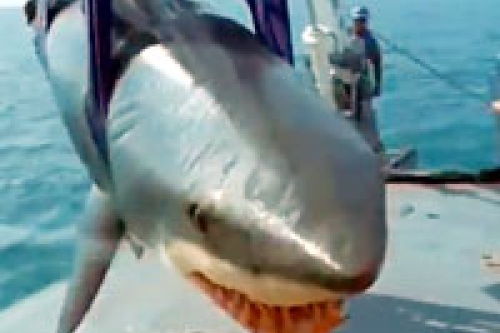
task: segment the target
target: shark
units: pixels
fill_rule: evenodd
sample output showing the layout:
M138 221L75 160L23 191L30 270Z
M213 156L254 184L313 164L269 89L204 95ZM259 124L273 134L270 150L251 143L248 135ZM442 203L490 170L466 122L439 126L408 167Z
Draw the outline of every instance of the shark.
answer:
M90 102L89 49L87 25L88 7L80 0L40 0L43 4L30 0L25 7L27 20L33 27L40 23L41 7L45 7L43 46L38 51L69 136L93 183L79 229L75 267L61 315L57 333L74 333L91 307L121 241L129 242L139 258L147 251L158 251L174 265L180 274L191 281L218 306L251 332L268 333L327 333L345 320L345 301L369 288L377 280L384 262L387 240L384 179L380 160L354 128L325 101L304 86L291 66L262 45L252 30L232 19L208 10L203 1L173 0L112 0L113 85L110 90L108 113L103 121L105 132L99 141L93 133L92 112L96 105Z

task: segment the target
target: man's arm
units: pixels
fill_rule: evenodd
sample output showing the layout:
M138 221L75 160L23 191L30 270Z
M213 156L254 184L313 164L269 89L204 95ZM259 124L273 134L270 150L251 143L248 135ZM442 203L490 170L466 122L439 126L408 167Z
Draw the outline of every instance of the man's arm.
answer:
M381 53L379 53L374 57L373 61L372 59L374 66L375 82L374 93L373 91L374 96L380 96L381 91L382 75L382 57Z
M371 35L367 46L368 58L372 63L374 67L375 85L373 95L375 96L379 96L381 91L382 78L383 74L383 68L382 55L379 44L376 39Z

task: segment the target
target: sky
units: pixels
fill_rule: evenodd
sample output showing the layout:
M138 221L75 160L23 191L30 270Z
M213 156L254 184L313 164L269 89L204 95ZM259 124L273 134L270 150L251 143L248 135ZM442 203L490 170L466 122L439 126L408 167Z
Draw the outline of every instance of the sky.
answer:
M18 7L24 5L24 3L28 0L0 0L0 7Z

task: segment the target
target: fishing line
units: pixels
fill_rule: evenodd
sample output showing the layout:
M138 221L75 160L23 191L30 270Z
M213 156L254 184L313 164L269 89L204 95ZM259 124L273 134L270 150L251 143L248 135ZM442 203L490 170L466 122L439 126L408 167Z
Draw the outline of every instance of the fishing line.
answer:
M402 56L424 69L434 77L444 83L449 87L461 92L464 96L482 103L482 105L486 104L490 109L492 106L492 101L490 97L486 95L472 90L468 87L448 76L438 69L417 56L407 49L400 46L378 32L375 33L376 37L384 43L389 49Z

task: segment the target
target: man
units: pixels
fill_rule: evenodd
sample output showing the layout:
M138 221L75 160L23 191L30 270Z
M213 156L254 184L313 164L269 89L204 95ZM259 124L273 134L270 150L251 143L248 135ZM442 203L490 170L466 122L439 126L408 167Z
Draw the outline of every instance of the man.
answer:
M369 11L365 6L357 6L352 9L351 14L353 21L353 36L352 45L361 44L363 57L366 61L366 67L362 72L361 78L357 86L356 93L356 101L354 111L356 126L375 152L383 154L384 148L380 138L376 118L372 108L372 98L380 96L381 91L382 71L382 57L379 45L377 41L368 27Z
M377 41L368 27L369 11L365 6L357 6L352 9L351 15L354 23L353 30L354 36L360 39L364 42L365 54L366 59L370 62L374 69L374 87L371 96L376 97L380 96L382 75L382 58L379 45Z

